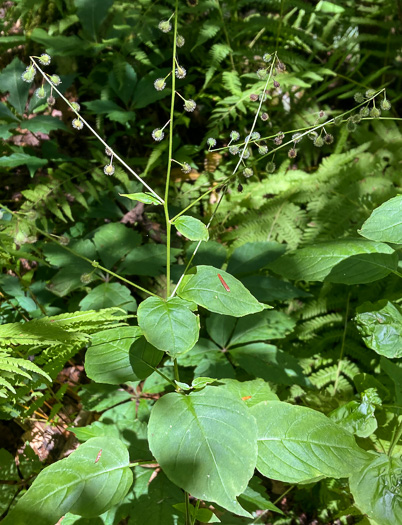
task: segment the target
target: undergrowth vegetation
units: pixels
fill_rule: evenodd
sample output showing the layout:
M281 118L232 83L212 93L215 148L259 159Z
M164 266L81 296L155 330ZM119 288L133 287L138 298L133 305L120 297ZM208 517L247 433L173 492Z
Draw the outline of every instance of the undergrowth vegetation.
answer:
M390 0L341 1L261 0L175 0L126 2L119 0L17 0L2 3L0 23L0 118L2 190L0 196L0 410L2 445L0 452L0 515L5 525L71 525L153 525L342 523L393 525L402 523L402 264L402 137L397 107L401 96L402 6Z

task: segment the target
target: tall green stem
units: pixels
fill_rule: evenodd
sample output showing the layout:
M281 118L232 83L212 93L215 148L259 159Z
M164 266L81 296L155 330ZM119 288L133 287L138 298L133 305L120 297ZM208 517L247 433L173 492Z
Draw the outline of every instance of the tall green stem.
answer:
M170 114L169 135L168 158L168 162L165 189L164 210L166 225L166 241L167 245L166 266L166 297L169 297L170 293L170 275L171 253L171 221L169 217L168 203L170 179L171 174L173 142L174 117L175 91L176 48L177 31L178 13L178 0L175 0L174 25L174 32L173 39L174 37L172 64L172 89Z

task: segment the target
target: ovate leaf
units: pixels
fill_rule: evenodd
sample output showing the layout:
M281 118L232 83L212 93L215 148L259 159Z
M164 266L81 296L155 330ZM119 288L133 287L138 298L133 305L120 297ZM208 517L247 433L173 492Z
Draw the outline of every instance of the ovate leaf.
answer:
M13 509L3 521L3 525L25 525L29 523L35 523L43 525L54 525L64 515L69 512L88 518L98 516L119 502L127 493L132 483L133 478L129 465L129 457L127 449L120 440L111 437L90 439L82 445L67 458L57 462L46 468L40 473L26 493L18 501Z
M360 234L368 239L385 242L389 242L398 244L402 244L402 195L398 195L384 203L373 211L370 217L365 222L359 232Z
M141 303L138 309L138 323L146 339L154 346L159 349L168 353L171 357L175 358L179 355L187 352L194 346L198 339L199 329L198 319L190 309L191 304L177 297L171 298L166 301L157 297L150 297Z
M402 462L401 458L391 457L382 454L373 458L363 469L356 470L350 478L350 489L354 497L356 506L372 520L381 525L396 525L401 523L402 509L402 495L401 490L402 468Z
M77 14L86 33L90 35L94 41L96 38L100 25L106 16L109 8L113 5L113 0L73 0L77 8Z
M79 304L81 310L98 310L111 307L119 307L124 309L127 311L136 311L136 301L132 296L130 290L125 286L119 283L115 283L105 282L95 287L83 298Z
M244 244L235 249L229 260L227 270L230 273L234 275L241 274L246 274L261 269L269 263L274 261L284 253L286 249L286 245L270 241L265 242L252 242Z
M323 477L331 477L338 478L350 476L354 471L360 469L367 459L367 453L358 447L352 435L338 426L323 414L309 408L291 405L280 401L270 401L257 404L250 409L258 424L258 455L257 468L265 477L291 483L298 483Z
M358 309L358 313L355 318L359 332L360 332L367 346L379 354L391 358L397 358L402 357L402 314L399 307L389 301L383 300L373 304L368 302L361 305Z
M24 113L30 87L30 84L22 80L21 75L29 64L24 65L16 56L12 62L1 71L0 78L0 92L9 92L8 101L16 110L18 114L22 114Z
M326 281L335 283L354 284L360 284L369 283L387 276L390 272L396 270L398 262L397 254L391 247L383 243L359 239L347 239L339 241L333 241L304 247L281 257L269 266L275 271L287 278L296 280L317 281Z
M171 481L197 498L212 501L237 514L250 516L237 502L236 497L244 491L254 471L257 455L256 439L257 435L256 422L242 401L224 389L208 386L201 391L186 396L176 393L167 394L158 400L151 413L148 430L148 437L151 450L162 469Z
M134 193L132 194L119 194L120 196L130 198L128 199L133 200L141 202L147 204L152 204L157 205L162 203L155 197L152 194L148 193Z
M209 235L207 227L200 220L190 216L183 215L176 219L173 224L179 232L187 238L193 241L208 241Z
M53 117L48 115L39 115L34 118L22 121L19 126L23 129L26 129L34 133L48 133L53 130L61 129L66 130L67 128L63 121L58 118Z
M191 269L184 277L176 293L184 299L194 302L210 311L226 315L238 317L262 311L266 306L257 301L239 280L223 270L219 270L211 266L206 266L202 265Z

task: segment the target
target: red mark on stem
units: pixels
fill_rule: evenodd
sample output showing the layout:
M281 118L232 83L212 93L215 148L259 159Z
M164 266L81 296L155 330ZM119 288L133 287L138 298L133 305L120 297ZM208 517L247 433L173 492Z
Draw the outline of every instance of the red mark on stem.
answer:
M102 453L102 449L101 448L97 455L95 462L96 463L98 462L100 458Z
M218 277L224 287L227 292L230 292L230 288L229 287L220 274L218 274Z

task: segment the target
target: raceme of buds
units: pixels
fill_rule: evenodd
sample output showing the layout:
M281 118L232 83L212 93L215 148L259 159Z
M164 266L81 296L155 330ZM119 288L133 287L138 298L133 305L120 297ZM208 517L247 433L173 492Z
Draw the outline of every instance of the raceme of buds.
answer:
M271 61L272 57L272 55L268 53L265 53L263 56L263 61L267 63Z
M216 140L214 138L210 137L207 139L207 143L209 147L214 147L216 144Z
M235 131L232 131L230 134L230 136L231 140L235 141L239 140L240 136L239 132Z
M267 70L264 68L259 68L256 73L259 79L262 80L266 78L267 74Z
M360 115L362 118L367 117L369 116L370 112L369 108L367 106L360 108Z
M154 86L157 91L161 91L165 88L166 84L165 79L161 78L159 78L154 81Z
M313 145L314 143L314 146L318 147L322 147L324 145L324 141L321 136L317 136L314 140Z
M194 111L196 107L196 103L194 100L190 99L189 100L185 100L184 105L184 110L188 112L192 112Z
M365 93L365 97L368 98L372 98L375 94L375 90L373 89L368 89Z
M250 168L245 168L243 171L243 173L244 177L248 178L252 176L254 175L252 174L254 174L252 169Z
M106 175L110 176L114 174L115 170L114 166L111 164L109 164L105 166L103 171Z
M252 140L256 140L260 139L260 133L258 132L254 132L250 135L250 139Z
M358 92L354 94L354 99L357 103L361 103L364 102L364 97L362 93Z
M162 129L157 128L153 130L152 135L153 139L156 141L161 141L164 137L164 133Z
M231 145L233 146L229 146L229 153L232 153L230 154L235 155L239 153L239 147L236 145Z
M248 159L250 156L250 150L247 150L247 149L243 152L242 157L244 159Z
M74 129L81 130L83 127L83 122L79 119L81 118L74 118L72 121L72 125Z
M51 58L47 53L43 53L39 58L40 63L44 66L46 66L50 64L51 62Z
M171 24L169 20L164 20L159 22L158 27L162 32L167 33L172 29L172 28Z
M178 66L175 71L176 76L178 79L182 79L185 78L186 74L186 69L184 67L180 66Z
M262 155L266 154L268 151L268 147L265 145L260 145L258 149L258 153Z

